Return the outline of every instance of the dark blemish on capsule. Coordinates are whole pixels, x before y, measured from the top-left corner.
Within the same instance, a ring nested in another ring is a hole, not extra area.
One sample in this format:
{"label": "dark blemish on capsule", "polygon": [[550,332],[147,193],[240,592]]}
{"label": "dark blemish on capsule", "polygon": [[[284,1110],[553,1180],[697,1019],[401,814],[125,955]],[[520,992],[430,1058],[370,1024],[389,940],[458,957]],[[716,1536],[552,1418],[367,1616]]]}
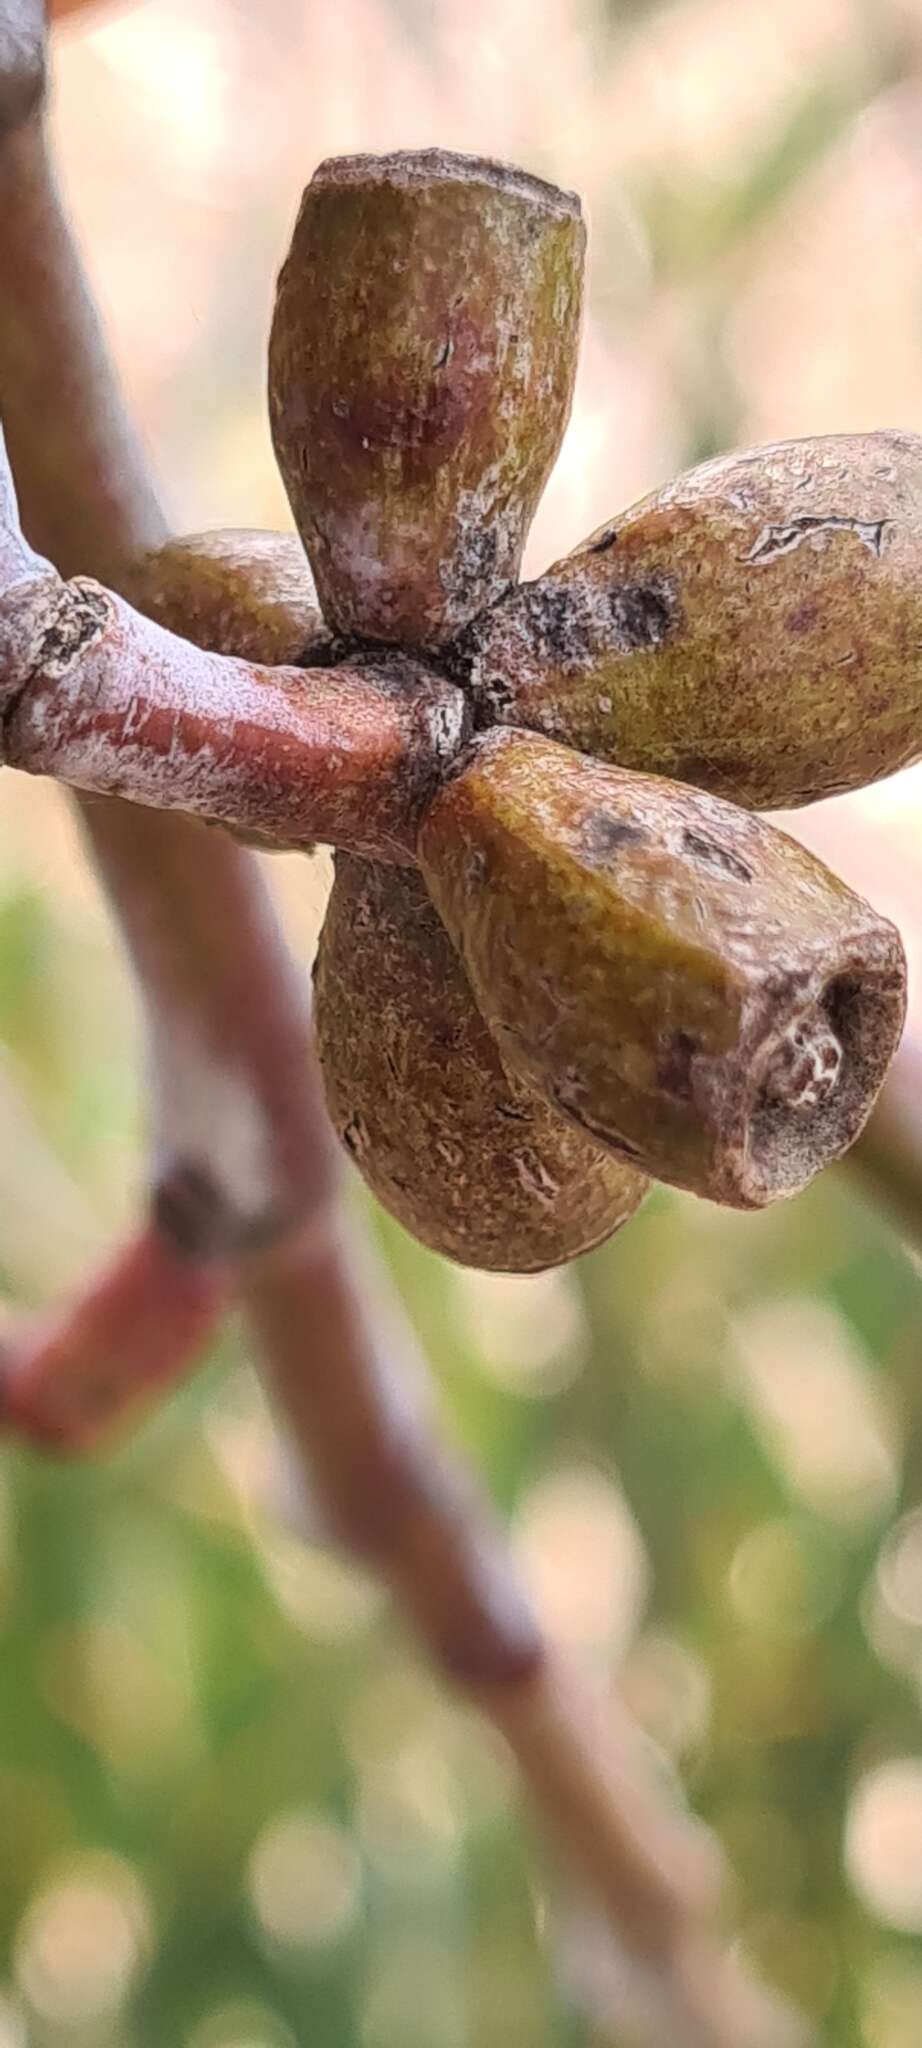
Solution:
{"label": "dark blemish on capsule", "polygon": [[593,554],[602,554],[610,550],[615,544],[618,538],[618,529],[614,526],[610,526],[603,531],[597,540],[592,543],[587,552]]}
{"label": "dark blemish on capsule", "polygon": [[644,828],[625,819],[617,817],[603,810],[599,810],[590,814],[585,820],[581,835],[583,852],[595,859],[606,860],[627,844],[643,843],[649,836]]}
{"label": "dark blemish on capsule", "polygon": [[748,884],[753,880],[753,872],[741,858],[720,844],[692,830],[686,829],[682,835],[682,844],[684,851],[700,862],[728,875],[738,881]]}
{"label": "dark blemish on capsule", "polygon": [[578,674],[591,655],[593,634],[585,595],[577,586],[559,584],[550,579],[518,584],[478,614],[442,654],[449,676],[464,687],[474,686],[483,703],[503,705],[504,698],[514,702],[514,686],[495,674],[483,674],[497,657],[490,654],[491,643],[502,649],[505,634],[514,650],[522,649],[535,663]]}
{"label": "dark blemish on capsule", "polygon": [[500,715],[511,708],[515,701],[515,691],[513,685],[503,676],[492,674],[484,684],[484,690],[491,706]]}
{"label": "dark blemish on capsule", "polygon": [[578,671],[591,655],[592,636],[584,600],[579,592],[571,588],[550,583],[537,582],[520,588],[520,606],[532,652],[539,660],[553,663],[563,670]]}
{"label": "dark blemish on capsule", "polygon": [[688,1100],[691,1096],[691,1067],[693,1058],[698,1048],[697,1041],[688,1033],[680,1030],[674,1034],[665,1047],[657,1066],[657,1083],[667,1093],[681,1100]]}
{"label": "dark blemish on capsule", "polygon": [[628,586],[611,591],[608,595],[609,614],[625,651],[652,649],[662,644],[676,624],[676,609],[674,595],[664,581],[646,585]]}

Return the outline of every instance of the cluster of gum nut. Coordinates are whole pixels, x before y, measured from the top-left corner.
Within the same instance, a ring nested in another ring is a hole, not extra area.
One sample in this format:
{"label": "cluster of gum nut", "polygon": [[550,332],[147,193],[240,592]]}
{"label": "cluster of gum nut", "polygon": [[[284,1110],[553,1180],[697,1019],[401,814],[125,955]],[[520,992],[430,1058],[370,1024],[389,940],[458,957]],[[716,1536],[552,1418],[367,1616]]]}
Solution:
{"label": "cluster of gum nut", "polygon": [[569,418],[578,349],[585,237],[578,200],[522,172],[490,162],[430,151],[324,163],[307,189],[279,286],[269,352],[273,441],[334,657],[442,680],[460,703],[453,756],[435,784],[418,792],[412,834],[382,860],[340,851],[315,972],[318,1042],[333,1123],[376,1196],[422,1241],[467,1265],[527,1271],[566,1261],[605,1239],[635,1212],[653,1179],[741,1208],[797,1192],[856,1139],[883,1080],[905,1021],[905,960],[897,931],[761,813],[860,786],[911,761],[920,750],[922,440],[895,432],[794,441],[703,464],[634,507],[534,581],[518,582],[524,540]]}

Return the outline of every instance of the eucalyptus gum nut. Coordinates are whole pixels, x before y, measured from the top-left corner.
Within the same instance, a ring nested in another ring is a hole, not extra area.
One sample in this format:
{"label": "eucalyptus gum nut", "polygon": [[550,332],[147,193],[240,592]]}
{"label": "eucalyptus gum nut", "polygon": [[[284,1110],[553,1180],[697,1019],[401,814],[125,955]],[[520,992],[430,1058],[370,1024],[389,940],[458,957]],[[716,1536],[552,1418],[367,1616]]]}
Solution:
{"label": "eucalyptus gum nut", "polygon": [[757,1207],[800,1188],[857,1138],[898,1044],[905,1013],[906,965],[898,932],[800,846],[758,817],[701,791],[602,764],[529,733],[494,730],[471,748],[424,817],[418,848],[424,878],[460,954],[506,1065],[589,1132],[653,1176],[733,1206]]}
{"label": "eucalyptus gum nut", "polygon": [[279,467],[314,571],[325,617],[339,632],[402,643],[433,645],[449,638],[517,575],[527,530],[560,444],[570,409],[577,353],[585,238],[578,199],[518,170],[491,161],[434,151],[337,159],[321,164],[305,193],[290,250],[279,280],[269,358],[270,414]]}
{"label": "eucalyptus gum nut", "polygon": [[691,782],[753,809],[788,807],[859,787],[909,764],[922,754],[922,436],[890,431],[787,442],[705,463],[646,499],[536,581],[522,586],[474,624],[458,655],[478,701],[480,722],[529,726],[605,760]]}
{"label": "eucalyptus gum nut", "polygon": [[332,641],[319,611],[313,578],[298,536],[267,531],[226,529],[173,539],[133,560],[123,577],[125,596],[147,616],[205,649],[230,651],[238,657],[272,665],[322,661]]}
{"label": "eucalyptus gum nut", "polygon": [[404,1226],[431,1248],[467,1266],[527,1272],[562,1263],[600,1243],[634,1212],[648,1189],[644,1177],[611,1156],[504,1071],[495,1043],[479,1015],[457,956],[418,875],[340,855],[315,971],[316,1019],[321,1062],[332,1122],[373,1193]]}

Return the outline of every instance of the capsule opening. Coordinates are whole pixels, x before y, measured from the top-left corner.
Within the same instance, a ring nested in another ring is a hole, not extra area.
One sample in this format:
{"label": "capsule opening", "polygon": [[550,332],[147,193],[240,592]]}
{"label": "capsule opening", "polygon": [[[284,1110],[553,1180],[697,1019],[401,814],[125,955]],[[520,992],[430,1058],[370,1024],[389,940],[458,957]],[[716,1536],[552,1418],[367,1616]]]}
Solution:
{"label": "capsule opening", "polygon": [[855,1141],[869,1115],[899,1041],[905,1016],[905,979],[893,957],[881,969],[844,972],[832,977],[811,1009],[796,1016],[773,1048],[764,1068],[750,1121],[746,1162],[741,1193],[745,1206],[759,1206],[802,1189],[821,1169],[842,1155]]}

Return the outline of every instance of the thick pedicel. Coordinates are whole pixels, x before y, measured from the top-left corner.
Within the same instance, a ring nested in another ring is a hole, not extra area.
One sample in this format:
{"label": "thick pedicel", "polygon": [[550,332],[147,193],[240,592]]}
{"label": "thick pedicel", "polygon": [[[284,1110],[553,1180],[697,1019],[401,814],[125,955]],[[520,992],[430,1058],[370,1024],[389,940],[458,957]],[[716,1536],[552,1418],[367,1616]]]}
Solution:
{"label": "thick pedicel", "polygon": [[332,1122],[373,1192],[393,1215],[428,1246],[461,1263],[488,1269],[534,1271],[569,1260],[604,1240],[633,1214],[649,1187],[644,1175],[616,1159],[504,1071],[495,1043],[478,1012],[458,958],[418,876],[339,855],[316,968],[316,1029]]}
{"label": "thick pedicel", "polygon": [[416,154],[336,159],[321,165],[304,195],[291,250],[280,277],[270,348],[270,411],[277,458],[328,623],[340,632],[411,645],[441,643],[495,598],[518,572],[525,536],[568,419],[576,362],[585,238],[578,199],[516,169],[434,150]]}
{"label": "thick pedicel", "polygon": [[460,665],[474,686],[482,722],[527,726],[619,765],[675,777],[759,810],[791,806],[859,787],[910,763],[922,754],[922,436],[881,431],[790,442],[709,461],[638,504],[537,580],[519,587],[473,625],[460,650]]}
{"label": "thick pedicel", "polygon": [[419,845],[422,869],[507,1065],[597,1139],[654,1176],[732,1206],[755,1207],[796,1191],[851,1144],[868,1114],[900,1037],[905,1011],[906,963],[898,933],[810,854],[762,820],[701,792],[606,766],[526,732],[493,732],[477,743],[424,818]]}

